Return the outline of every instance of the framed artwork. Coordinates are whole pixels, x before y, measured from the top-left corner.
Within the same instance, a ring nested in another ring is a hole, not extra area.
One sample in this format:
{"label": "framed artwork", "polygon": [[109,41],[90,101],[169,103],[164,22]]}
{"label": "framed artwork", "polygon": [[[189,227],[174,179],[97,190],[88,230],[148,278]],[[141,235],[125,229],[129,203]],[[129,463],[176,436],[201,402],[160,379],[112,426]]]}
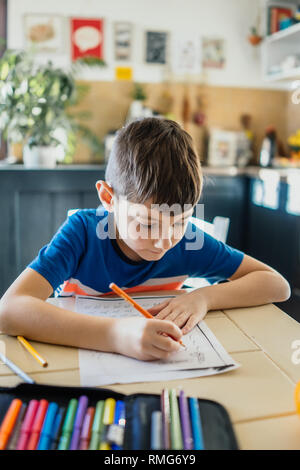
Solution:
{"label": "framed artwork", "polygon": [[71,18],[71,54],[73,62],[74,60],[84,57],[95,57],[99,59],[103,59],[103,19],[90,18]]}
{"label": "framed artwork", "polygon": [[238,132],[222,130],[220,129],[211,129],[210,134],[208,156],[208,165],[216,167],[233,166],[236,162],[238,147]]}
{"label": "framed artwork", "polygon": [[37,52],[46,52],[57,53],[62,51],[64,40],[64,29],[65,18],[58,15],[25,14],[24,17],[24,26],[25,44],[26,48],[33,48]]}
{"label": "framed artwork", "polygon": [[203,44],[203,59],[202,63],[204,68],[224,68],[225,64],[225,42],[223,39],[213,38],[203,38],[202,42]]}
{"label": "framed artwork", "polygon": [[201,73],[201,60],[202,54],[201,39],[199,35],[179,35],[179,34],[174,37],[173,41],[172,54],[172,66],[173,70],[176,75],[191,74],[195,74],[196,75]]}
{"label": "framed artwork", "polygon": [[167,42],[168,32],[146,31],[146,55],[145,62],[151,64],[166,64],[167,60]]}
{"label": "framed artwork", "polygon": [[114,22],[114,49],[115,61],[131,61],[132,37],[132,30],[133,32],[132,24],[128,22]]}

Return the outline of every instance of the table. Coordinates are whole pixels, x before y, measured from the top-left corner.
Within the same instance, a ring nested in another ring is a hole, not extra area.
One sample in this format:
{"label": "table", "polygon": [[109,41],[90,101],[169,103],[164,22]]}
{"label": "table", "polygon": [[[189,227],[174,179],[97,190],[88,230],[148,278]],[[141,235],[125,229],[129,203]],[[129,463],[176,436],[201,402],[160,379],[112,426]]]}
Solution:
{"label": "table", "polygon": [[[273,305],[264,306],[209,312],[205,318],[206,323],[229,353],[242,366],[236,370],[215,376],[169,381],[168,388],[183,386],[187,394],[220,402],[227,410],[232,420],[240,449],[300,449],[300,419],[297,415],[293,398],[295,385],[300,378],[300,365],[292,362],[292,342],[300,339],[300,324]],[[49,365],[45,370],[40,366],[14,337],[0,334],[0,348],[12,360],[35,379],[38,383],[76,386],[80,385],[78,361],[78,350],[74,348],[31,342],[48,361]],[[147,383],[117,384],[104,387],[126,394],[137,393],[160,393],[166,382],[149,382]],[[21,380],[4,365],[0,363],[0,386],[15,386]],[[74,299],[50,299],[48,301],[68,309],[73,309]],[[150,292],[150,295],[183,295],[183,291]]]}

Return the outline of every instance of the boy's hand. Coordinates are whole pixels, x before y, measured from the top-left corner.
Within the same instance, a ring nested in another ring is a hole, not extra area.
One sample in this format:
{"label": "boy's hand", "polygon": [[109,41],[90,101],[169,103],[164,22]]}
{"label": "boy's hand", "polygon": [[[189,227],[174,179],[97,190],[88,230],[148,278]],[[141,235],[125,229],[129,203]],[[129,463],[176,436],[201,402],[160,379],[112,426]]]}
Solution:
{"label": "boy's hand", "polygon": [[178,351],[181,347],[179,343],[171,338],[162,335],[162,333],[170,335],[177,340],[182,337],[182,332],[175,324],[169,321],[163,321],[159,320],[133,317],[118,319],[115,323],[113,332],[114,340],[114,348],[116,352],[127,356],[146,361],[158,359],[167,359],[170,354]]}
{"label": "boy's hand", "polygon": [[207,303],[204,296],[200,293],[198,288],[198,290],[181,295],[147,309],[156,319],[172,321],[180,328],[183,334],[186,334],[192,330],[197,323],[203,320],[208,310]]}

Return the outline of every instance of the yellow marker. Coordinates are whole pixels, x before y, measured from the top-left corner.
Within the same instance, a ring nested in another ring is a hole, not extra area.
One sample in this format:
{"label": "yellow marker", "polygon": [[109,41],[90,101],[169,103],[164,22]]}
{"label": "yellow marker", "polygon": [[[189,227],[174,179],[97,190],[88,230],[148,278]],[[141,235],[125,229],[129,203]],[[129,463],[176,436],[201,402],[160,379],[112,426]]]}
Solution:
{"label": "yellow marker", "polygon": [[99,446],[99,450],[111,450],[110,446],[109,445],[105,440],[106,435],[108,426],[114,423],[114,416],[115,412],[116,400],[112,398],[107,398],[104,403],[103,418],[103,426],[104,424],[101,441]]}
{"label": "yellow marker", "polygon": [[22,336],[17,336],[17,338],[19,341],[28,351],[42,366],[43,367],[47,367],[48,365],[47,361],[40,355],[26,339]]}
{"label": "yellow marker", "polygon": [[105,442],[104,442],[100,444],[99,449],[100,450],[111,450],[111,448],[109,444]]}

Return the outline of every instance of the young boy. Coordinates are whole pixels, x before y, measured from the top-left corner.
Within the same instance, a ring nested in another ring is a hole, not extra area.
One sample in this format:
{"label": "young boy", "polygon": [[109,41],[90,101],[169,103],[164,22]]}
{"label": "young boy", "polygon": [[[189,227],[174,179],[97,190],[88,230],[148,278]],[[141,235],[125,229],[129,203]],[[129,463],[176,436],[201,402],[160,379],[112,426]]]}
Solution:
{"label": "young boy", "polygon": [[[106,181],[97,181],[96,186],[102,206],[97,209],[80,210],[70,216],[47,245],[41,249],[37,257],[20,275],[5,293],[0,304],[0,330],[11,335],[21,335],[34,340],[118,353],[144,360],[164,358],[180,348],[178,340],[189,331],[211,310],[251,306],[287,300],[291,291],[286,280],[270,267],[222,243],[204,233],[189,220],[200,198],[202,185],[202,178],[199,158],[194,149],[190,136],[174,121],[156,118],[148,118],[130,124],[118,132],[106,169]],[[109,284],[114,282],[130,293],[148,290],[180,288],[186,277],[213,277],[231,281],[205,287],[180,295],[154,307],[149,311],[157,317],[151,320],[135,317],[122,319],[102,318],[79,314],[53,305],[45,301],[53,292],[63,295],[78,294],[97,295],[110,293]]]}

